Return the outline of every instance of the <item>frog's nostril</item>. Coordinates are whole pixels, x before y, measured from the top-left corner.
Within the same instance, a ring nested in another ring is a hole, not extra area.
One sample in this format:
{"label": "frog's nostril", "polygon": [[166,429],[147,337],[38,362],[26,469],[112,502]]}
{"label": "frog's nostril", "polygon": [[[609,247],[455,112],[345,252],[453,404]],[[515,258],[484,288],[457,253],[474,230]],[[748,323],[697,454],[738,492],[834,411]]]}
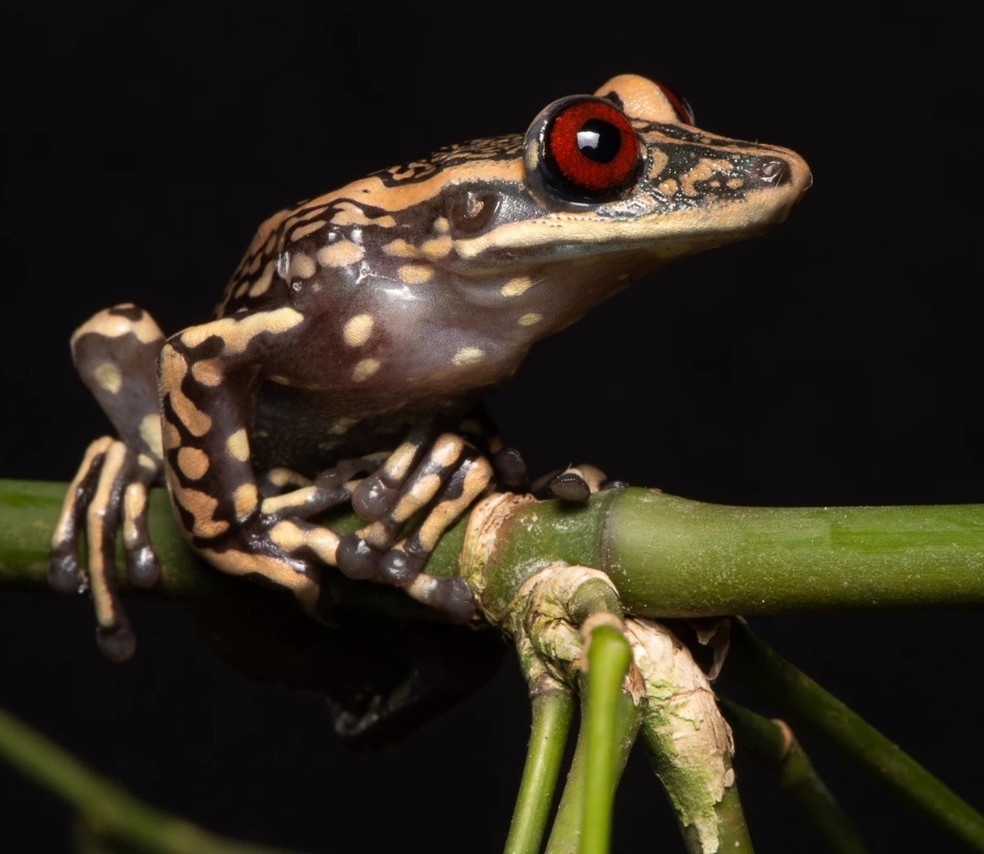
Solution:
{"label": "frog's nostril", "polygon": [[760,179],[767,184],[775,186],[780,186],[788,182],[791,177],[791,170],[786,161],[779,159],[769,159],[761,163],[758,170]]}

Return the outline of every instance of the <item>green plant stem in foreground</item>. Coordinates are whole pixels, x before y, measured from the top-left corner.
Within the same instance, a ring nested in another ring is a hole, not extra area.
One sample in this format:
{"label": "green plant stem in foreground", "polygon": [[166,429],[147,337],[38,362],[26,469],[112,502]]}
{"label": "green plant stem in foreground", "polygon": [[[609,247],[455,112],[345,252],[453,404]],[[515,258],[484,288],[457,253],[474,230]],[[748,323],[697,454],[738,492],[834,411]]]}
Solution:
{"label": "green plant stem in foreground", "polygon": [[[584,851],[581,846],[587,810],[596,811],[600,805],[596,802],[589,806],[588,798],[594,796],[588,777],[588,766],[593,760],[589,758],[591,721],[586,686],[582,680],[581,694],[582,721],[573,758],[546,849],[547,854],[564,854]],[[632,697],[619,686],[616,696],[614,714],[603,711],[602,715],[608,718],[602,733],[612,746],[608,754],[612,769],[603,797],[611,810],[611,799],[634,743],[640,722],[639,709]],[[606,845],[611,824],[609,816],[605,833]],[[595,848],[592,854],[600,850]]]}
{"label": "green plant stem in foreground", "polygon": [[940,826],[975,850],[984,852],[984,817],[878,731],[773,650],[739,622],[735,620],[724,673],[776,706],[782,715],[798,727],[813,730],[870,773],[877,780],[936,820]]}
{"label": "green plant stem in foreground", "polygon": [[632,739],[624,747],[616,743],[615,735],[622,684],[632,658],[632,651],[628,641],[622,632],[610,625],[602,624],[591,630],[587,644],[587,712],[585,720],[587,742],[585,768],[585,804],[582,822],[581,854],[607,854],[609,849],[615,784],[624,762],[620,756],[620,747],[628,754]]}
{"label": "green plant stem in foreground", "polygon": [[537,854],[541,849],[542,839],[546,828],[561,767],[574,709],[573,693],[565,689],[555,688],[532,696],[532,726],[527,756],[513,817],[504,850],[505,854]]}
{"label": "green plant stem in foreground", "polygon": [[[484,614],[494,623],[501,622],[523,583],[550,562],[597,568],[612,579],[629,614],[652,618],[786,612],[804,610],[984,603],[984,505],[821,508],[751,508],[704,504],[646,490],[631,488],[598,494],[585,505],[573,507],[554,501],[517,504],[480,538],[461,521],[444,535],[427,567],[435,575],[462,574],[474,583]],[[984,819],[849,710],[751,636],[736,631],[726,672],[740,675],[749,685],[777,703],[791,720],[815,728],[974,847],[984,852]],[[45,589],[50,537],[67,485],[0,480],[0,586]],[[159,594],[184,596],[243,595],[254,588],[205,567],[182,543],[163,492],[155,490],[151,498],[150,532],[164,569]],[[584,738],[579,738],[575,762],[550,839],[553,850],[571,850],[580,832],[583,800]],[[399,591],[381,585],[347,582],[337,572],[328,574],[334,598],[363,608],[428,614]],[[638,714],[620,706],[619,728],[634,736]],[[360,522],[352,515],[333,517],[331,526],[349,531]]]}
{"label": "green plant stem in foreground", "polygon": [[[126,850],[172,854],[273,854],[277,850],[225,839],[210,834],[194,825],[151,808],[85,767],[62,750],[0,709],[0,754],[40,785],[58,795],[75,808],[90,835],[105,843],[110,840],[125,844]],[[105,850],[116,850],[111,846]]]}
{"label": "green plant stem in foreground", "polygon": [[836,801],[787,725],[783,722],[769,719],[724,698],[719,698],[720,707],[734,732],[736,741],[776,775],[778,783],[809,819],[816,831],[826,842],[833,854],[865,854],[868,850],[852,821]]}

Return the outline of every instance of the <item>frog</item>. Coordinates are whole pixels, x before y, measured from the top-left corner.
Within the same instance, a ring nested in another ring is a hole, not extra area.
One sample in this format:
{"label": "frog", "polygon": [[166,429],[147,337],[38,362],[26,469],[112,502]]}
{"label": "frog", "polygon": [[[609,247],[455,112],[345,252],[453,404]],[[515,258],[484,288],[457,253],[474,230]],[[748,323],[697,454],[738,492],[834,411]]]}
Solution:
{"label": "frog", "polygon": [[[116,430],[91,442],[68,489],[52,538],[49,582],[62,592],[92,591],[99,647],[111,660],[127,660],[135,650],[135,636],[117,590],[116,542],[121,539],[128,577],[134,587],[153,587],[161,572],[146,523],[149,490],[166,487],[177,524],[191,547],[215,569],[288,591],[316,619],[328,612],[326,573],[393,586],[452,623],[475,620],[474,593],[464,579],[427,573],[427,560],[446,529],[492,490],[520,491],[530,484],[520,452],[503,444],[483,407],[483,395],[513,377],[534,344],[566,329],[612,295],[678,258],[766,233],[785,220],[813,180],[803,157],[778,145],[734,139],[697,128],[689,103],[660,80],[620,73],[591,93],[560,96],[541,110],[523,132],[446,145],[425,158],[404,161],[282,210],[261,223],[209,320],[166,336],[148,312],[131,302],[101,310],[75,330],[71,343],[75,367]],[[559,498],[590,494],[604,484],[587,469],[565,470],[548,481]],[[365,522],[356,532],[340,533],[318,518],[338,507],[349,507]]]}

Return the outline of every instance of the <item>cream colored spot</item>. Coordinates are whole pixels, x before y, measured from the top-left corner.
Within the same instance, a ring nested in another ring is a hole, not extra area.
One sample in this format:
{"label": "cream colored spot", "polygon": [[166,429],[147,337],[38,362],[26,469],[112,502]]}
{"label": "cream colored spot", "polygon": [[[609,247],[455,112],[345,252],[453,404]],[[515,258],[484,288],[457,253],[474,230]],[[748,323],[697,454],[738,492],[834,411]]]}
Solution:
{"label": "cream colored spot", "polygon": [[178,451],[177,460],[178,467],[185,476],[192,480],[198,480],[206,474],[209,468],[209,460],[206,454],[198,448],[184,447]]}
{"label": "cream colored spot", "polygon": [[122,386],[123,377],[119,368],[114,364],[110,362],[103,362],[94,371],[95,378],[100,387],[112,394],[117,394]]}
{"label": "cream colored spot", "polygon": [[428,259],[435,260],[444,258],[451,253],[453,245],[453,241],[450,236],[444,236],[432,239],[424,242],[421,247],[422,252]]}
{"label": "cream colored spot", "polygon": [[316,500],[319,494],[319,489],[311,484],[283,495],[274,496],[264,499],[262,503],[262,511],[264,515],[278,514],[286,510],[296,511]]}
{"label": "cream colored spot", "polygon": [[379,369],[381,365],[379,360],[372,358],[360,360],[355,366],[352,373],[352,380],[356,382],[361,382],[367,379],[376,373]]}
{"label": "cream colored spot", "polygon": [[328,430],[330,434],[338,436],[343,435],[353,426],[359,423],[359,419],[350,417],[340,417],[331,424]]}
{"label": "cream colored spot", "polygon": [[383,246],[383,252],[394,257],[405,258],[418,258],[420,254],[419,250],[414,246],[401,239],[397,239]]}
{"label": "cream colored spot", "polygon": [[[159,340],[164,337],[160,329],[148,313],[141,310],[140,316],[135,322],[126,317],[111,313],[112,309],[107,309],[96,314],[74,332],[71,340],[73,344],[81,336],[88,333],[95,333],[102,336],[115,338],[132,333],[141,343],[148,343]],[[131,311],[136,307],[131,303],[122,303],[113,308]]]}
{"label": "cream colored spot", "polygon": [[214,519],[214,512],[218,503],[216,499],[204,492],[198,490],[179,488],[174,488],[173,492],[179,504],[193,516],[194,520],[192,531],[194,536],[208,538],[217,537],[229,529],[229,522]]}
{"label": "cream colored spot", "polygon": [[434,223],[434,231],[440,234],[447,234],[450,229],[450,224],[447,218],[443,217],[438,217]]}
{"label": "cream colored spot", "polygon": [[453,463],[459,458],[463,448],[463,440],[458,436],[454,434],[444,434],[435,444],[431,452],[431,457],[434,462],[443,467],[447,467]]}
{"label": "cream colored spot", "polygon": [[327,225],[326,220],[316,220],[298,228],[292,232],[291,237],[292,241],[297,241],[321,229]]}
{"label": "cream colored spot", "polygon": [[688,196],[697,195],[696,182],[701,181],[707,181],[716,176],[731,169],[731,163],[723,159],[714,159],[704,158],[685,174],[680,177],[681,184],[684,194]]}
{"label": "cream colored spot", "polygon": [[336,565],[336,554],[339,541],[338,535],[326,528],[314,527],[307,530],[303,530],[293,523],[288,521],[281,521],[271,528],[270,537],[273,542],[288,551],[294,551],[302,547],[311,548],[319,558],[326,563],[332,565]]}
{"label": "cream colored spot", "polygon": [[442,532],[466,509],[468,505],[488,484],[493,474],[491,466],[485,459],[479,458],[473,462],[466,473],[461,493],[458,497],[440,502],[428,515],[422,524],[417,535],[423,547],[428,551],[433,550]]}
{"label": "cream colored spot", "polygon": [[191,367],[191,373],[194,379],[200,384],[207,387],[215,387],[221,385],[224,379],[224,374],[220,361],[213,359],[209,359],[193,363]]}
{"label": "cream colored spot", "polygon": [[387,228],[395,226],[395,220],[392,216],[388,215],[373,219],[366,216],[361,208],[344,201],[338,205],[337,212],[332,216],[331,223],[341,225],[366,225],[371,224]]}
{"label": "cream colored spot", "polygon": [[291,280],[300,279],[307,279],[314,275],[317,269],[315,262],[310,257],[303,253],[297,252],[291,254],[288,270],[287,278]]}
{"label": "cream colored spot", "polygon": [[668,179],[658,184],[657,189],[665,196],[670,197],[676,194],[679,189],[678,182],[674,179]]}
{"label": "cream colored spot", "polygon": [[457,366],[471,364],[480,361],[484,358],[485,354],[481,348],[468,346],[459,349],[452,358],[452,363]]}
{"label": "cream colored spot", "polygon": [[521,316],[518,321],[519,325],[524,326],[531,326],[537,324],[543,319],[542,314],[535,312],[530,312]]}
{"label": "cream colored spot", "polygon": [[162,428],[162,440],[163,446],[169,449],[173,449],[180,445],[181,437],[177,427],[169,421],[165,421]]}
{"label": "cream colored spot", "polygon": [[385,463],[385,472],[391,477],[396,480],[402,480],[408,473],[415,459],[417,450],[417,446],[408,442],[404,442],[390,454]]}
{"label": "cream colored spot", "polygon": [[142,418],[139,426],[139,433],[141,438],[147,446],[159,460],[163,457],[162,439],[161,420],[159,414],[153,413],[147,415]]}
{"label": "cream colored spot", "polygon": [[[181,383],[188,371],[188,366],[183,356],[168,345],[164,346],[161,357],[161,387],[170,397],[170,401],[176,415],[183,425],[196,437],[204,436],[211,428],[212,421],[209,416],[197,408],[193,402],[181,391]],[[193,332],[205,327],[197,327]],[[185,337],[192,333],[185,333]],[[208,324],[209,327],[216,324]]]}
{"label": "cream colored spot", "polygon": [[392,513],[392,518],[397,522],[404,522],[419,509],[427,504],[435,496],[442,485],[442,479],[436,474],[430,474],[422,477],[414,483],[412,489],[403,496]]}
{"label": "cream colored spot", "polygon": [[343,240],[322,247],[318,250],[317,257],[319,263],[326,267],[341,267],[353,264],[361,260],[364,256],[364,248],[348,240]]}
{"label": "cream colored spot", "polygon": [[239,519],[244,518],[253,512],[256,508],[258,504],[258,495],[256,486],[252,483],[244,483],[234,490],[233,500],[236,514]]}
{"label": "cream colored spot", "polygon": [[742,187],[744,183],[742,179],[735,177],[727,180],[726,185],[729,189],[736,190]]}
{"label": "cream colored spot", "polygon": [[348,346],[355,347],[361,346],[366,343],[370,336],[373,328],[373,318],[371,314],[364,313],[353,316],[346,322],[343,328],[343,337],[345,342]]}
{"label": "cream colored spot", "polygon": [[247,349],[253,338],[263,333],[282,334],[302,322],[305,315],[291,307],[283,307],[272,311],[256,312],[240,318],[225,318],[191,328],[181,334],[181,340],[186,346],[194,348],[212,336],[219,336],[224,341],[224,352],[229,356],[239,355]]}
{"label": "cream colored spot", "polygon": [[250,452],[248,436],[245,429],[239,429],[230,435],[226,441],[226,451],[232,458],[244,463],[250,456]]}
{"label": "cream colored spot", "polygon": [[136,520],[146,512],[147,492],[143,484],[139,483],[130,483],[124,493],[124,514],[123,539],[126,548],[131,549],[139,547],[141,538],[141,532]]}
{"label": "cream colored spot", "polygon": [[[139,466],[148,472],[152,473],[156,473],[158,469],[158,462],[152,456],[142,453],[138,455],[138,462]],[[160,429],[158,424],[158,439],[160,435]]]}
{"label": "cream colored spot", "polygon": [[269,260],[265,266],[262,273],[255,283],[249,288],[249,296],[253,298],[261,296],[268,291],[273,279],[273,274],[276,266],[274,260]]}
{"label": "cream colored spot", "polygon": [[276,467],[267,472],[266,479],[273,485],[279,488],[283,488],[290,485],[299,486],[310,484],[309,480],[298,473],[284,467]]}
{"label": "cream colored spot", "polygon": [[527,276],[521,276],[509,280],[502,286],[500,291],[503,297],[513,297],[521,295],[532,286],[533,282],[531,278]]}
{"label": "cream colored spot", "polygon": [[397,271],[400,280],[406,284],[421,284],[430,280],[433,275],[433,269],[422,264],[407,264],[399,267]]}

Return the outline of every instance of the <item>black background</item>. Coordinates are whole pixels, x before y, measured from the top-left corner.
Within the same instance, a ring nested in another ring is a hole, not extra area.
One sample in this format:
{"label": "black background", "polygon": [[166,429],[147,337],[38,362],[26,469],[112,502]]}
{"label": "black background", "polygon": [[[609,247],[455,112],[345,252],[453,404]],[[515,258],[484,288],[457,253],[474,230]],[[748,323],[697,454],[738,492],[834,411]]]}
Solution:
{"label": "black background", "polygon": [[[707,130],[794,147],[812,166],[816,184],[786,224],[766,238],[696,256],[626,291],[535,352],[513,383],[491,398],[501,428],[538,470],[588,459],[627,481],[710,502],[791,505],[984,502],[984,407],[980,398],[981,49],[968,23],[939,3],[917,17],[855,5],[849,15],[747,6],[608,4],[583,13],[558,5],[418,6],[396,15],[371,4],[339,12],[326,3],[247,12],[232,4],[210,11],[4,8],[2,20],[5,142],[0,353],[3,369],[0,477],[66,480],[105,421],[73,373],[67,343],[71,330],[97,309],[128,299],[147,307],[168,333],[205,319],[260,220],[285,204],[449,142],[523,129],[544,104],[628,71],[664,78],[686,95]],[[141,646],[134,662],[115,668],[98,657],[86,603],[45,594],[5,592],[0,599],[0,704],[149,801],[232,836],[312,850],[500,851],[521,766],[529,722],[523,684],[510,658],[487,687],[397,745],[371,753],[350,750],[335,737],[321,700],[247,680],[221,662],[180,605],[142,600],[131,607]],[[979,610],[760,617],[752,627],[976,805],[983,806]],[[917,815],[880,795],[859,772],[808,739],[820,769],[863,827],[874,850],[958,850]],[[54,797],[0,765],[0,850],[67,850],[71,816]],[[617,802],[615,849],[651,843],[682,851],[655,780],[634,756]],[[755,765],[738,755],[746,809],[760,851],[824,850]]]}

